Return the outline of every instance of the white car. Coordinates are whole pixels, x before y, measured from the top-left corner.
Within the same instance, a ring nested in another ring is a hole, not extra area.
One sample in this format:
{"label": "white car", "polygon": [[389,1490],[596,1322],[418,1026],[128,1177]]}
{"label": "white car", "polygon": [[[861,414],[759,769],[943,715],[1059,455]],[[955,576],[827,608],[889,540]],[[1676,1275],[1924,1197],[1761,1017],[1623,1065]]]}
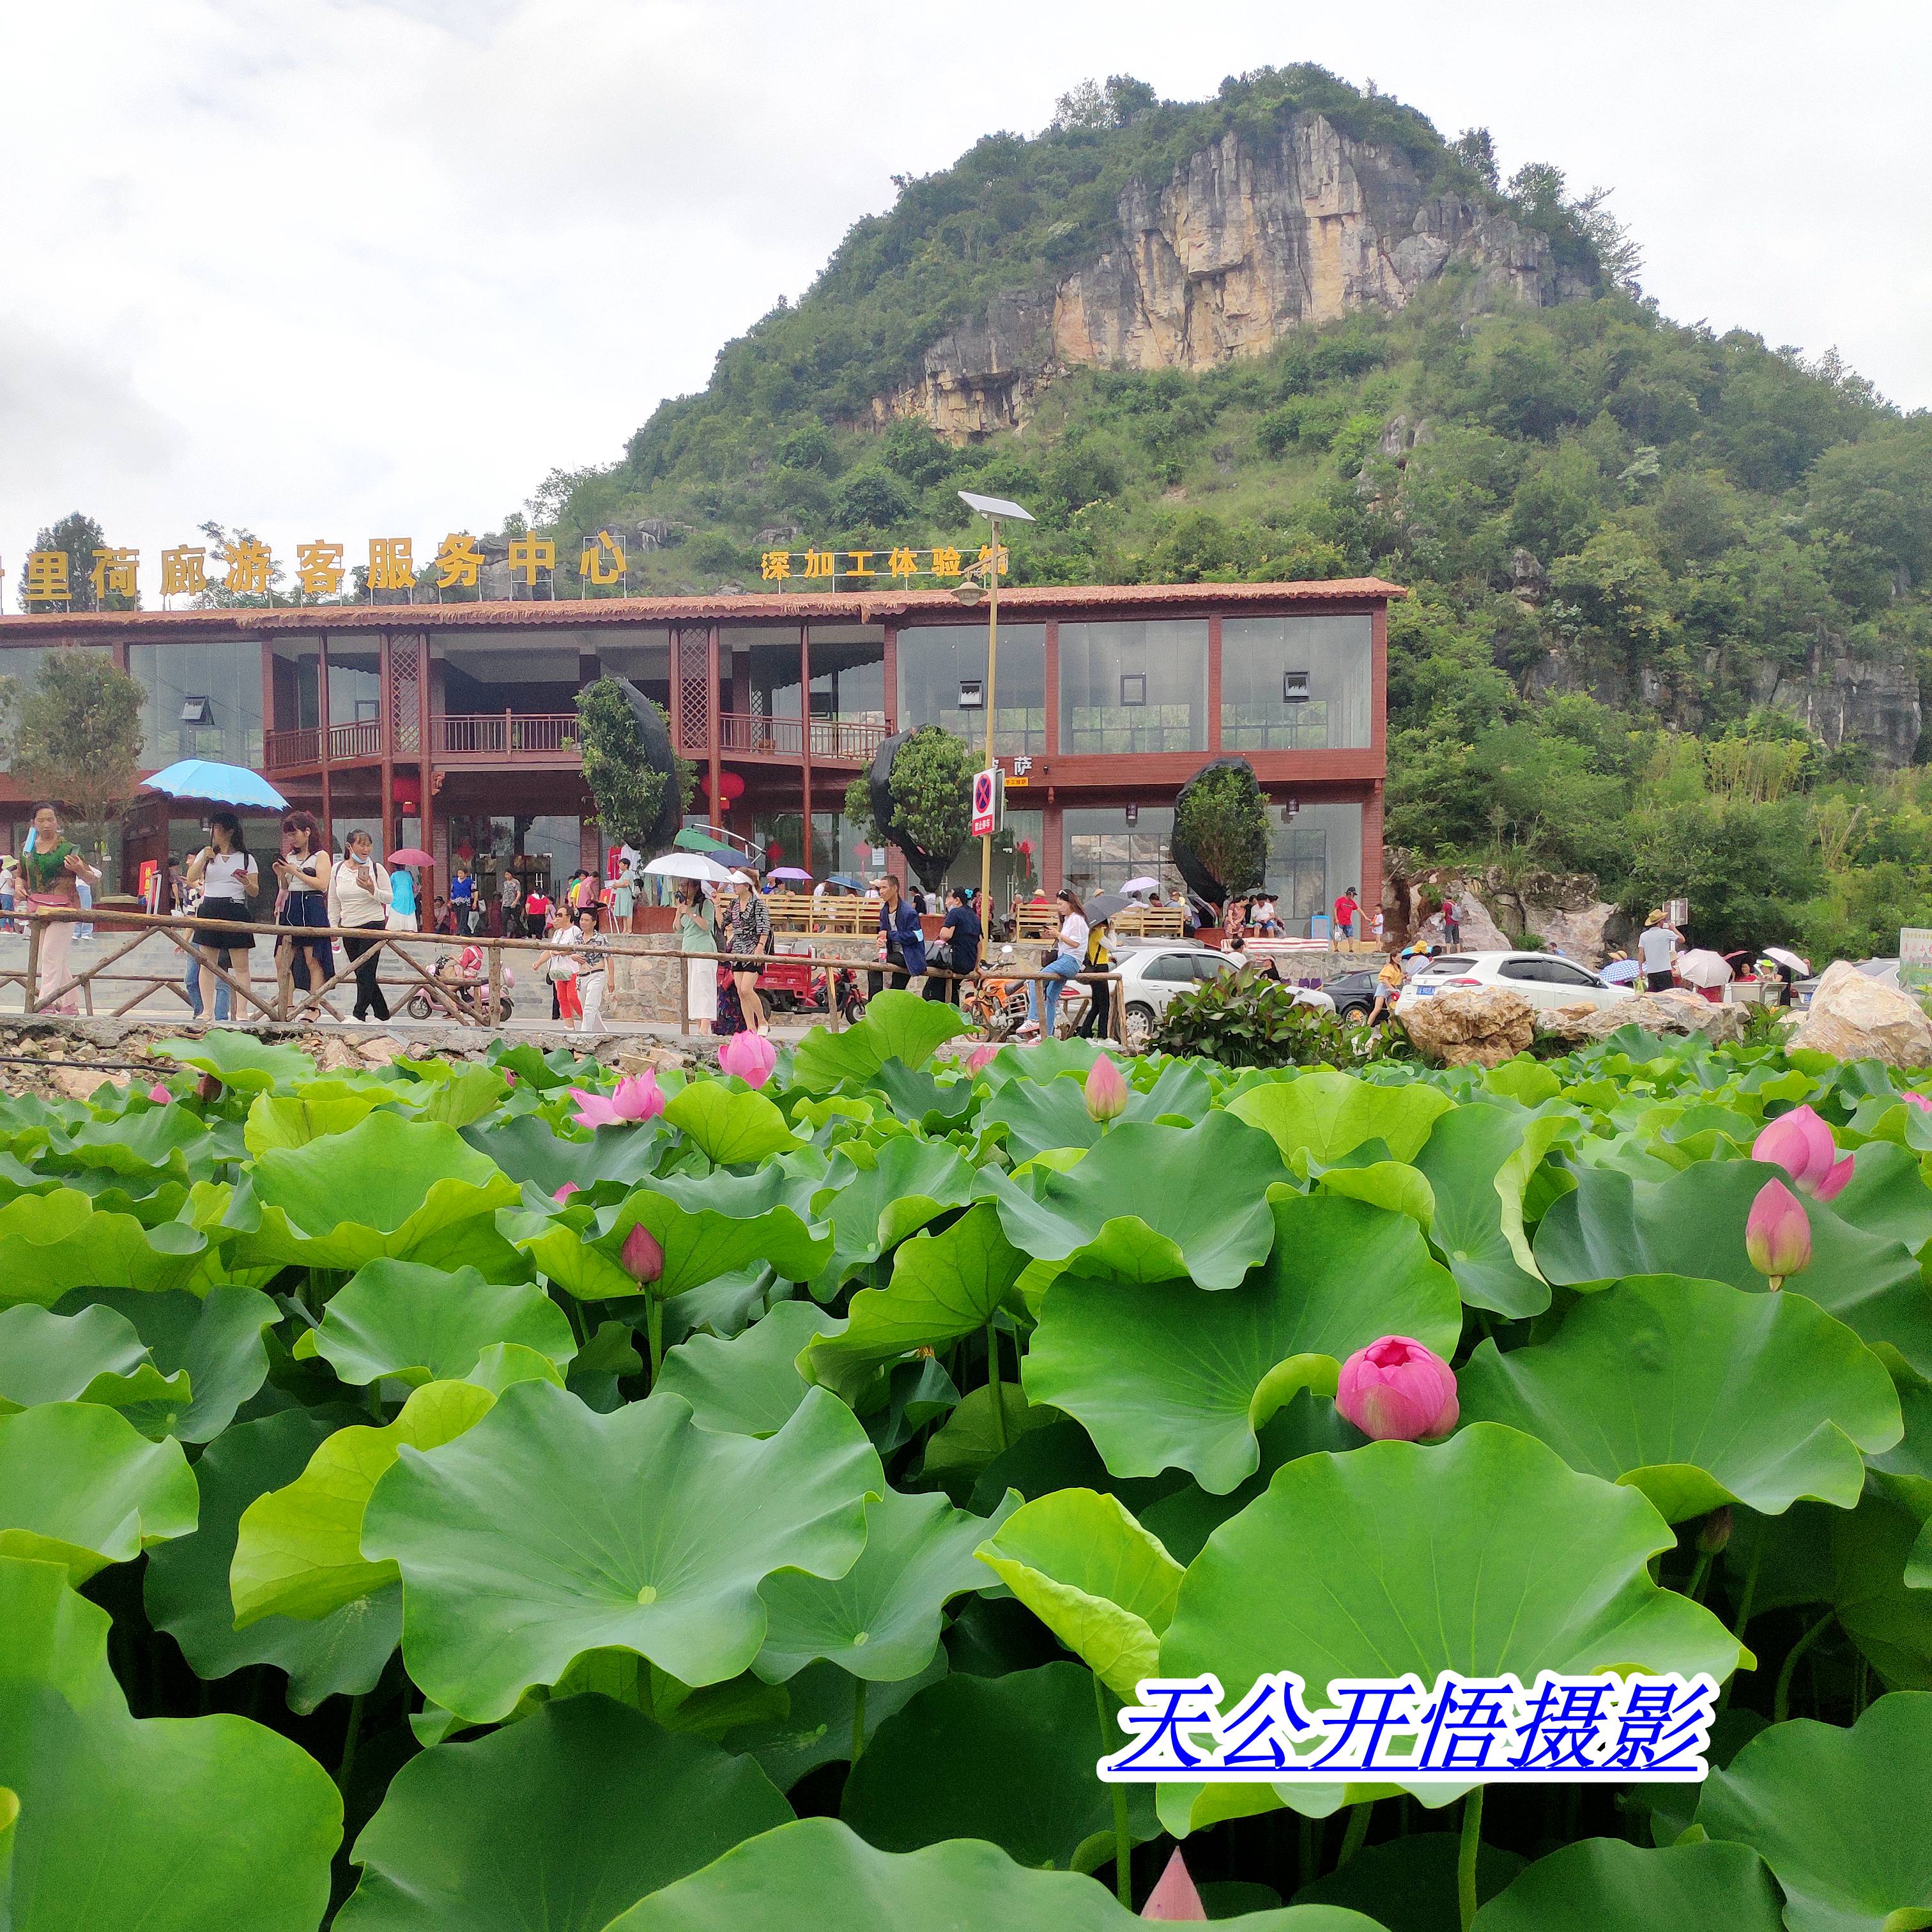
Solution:
{"label": "white car", "polygon": [[[1120,976],[1119,993],[1124,1003],[1123,1014],[1124,1043],[1132,1050],[1146,1047],[1161,1016],[1175,995],[1202,982],[1239,970],[1245,962],[1232,954],[1195,944],[1169,943],[1124,946],[1116,950],[1114,964]],[[1290,988],[1297,1004],[1333,1013],[1335,1004],[1324,992],[1304,988]],[[1070,987],[1069,998],[1075,997],[1076,988]]]}
{"label": "white car", "polygon": [[1431,959],[1411,978],[1395,1003],[1399,1015],[1438,993],[1456,988],[1501,986],[1521,996],[1534,1007],[1543,1010],[1576,1004],[1603,1007],[1633,998],[1632,988],[1608,982],[1597,974],[1570,961],[1542,952],[1492,951],[1453,953]]}

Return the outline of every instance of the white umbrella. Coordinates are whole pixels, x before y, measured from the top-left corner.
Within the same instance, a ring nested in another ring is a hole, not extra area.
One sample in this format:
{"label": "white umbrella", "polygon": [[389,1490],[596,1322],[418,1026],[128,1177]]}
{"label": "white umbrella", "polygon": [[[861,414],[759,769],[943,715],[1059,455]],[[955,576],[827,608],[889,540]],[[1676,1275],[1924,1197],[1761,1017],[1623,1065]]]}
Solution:
{"label": "white umbrella", "polygon": [[650,861],[642,870],[648,874],[703,881],[707,883],[730,882],[736,875],[718,862],[704,855],[688,852],[676,852]]}
{"label": "white umbrella", "polygon": [[1158,890],[1159,881],[1155,878],[1145,876],[1128,880],[1121,890],[1129,894]]}
{"label": "white umbrella", "polygon": [[1707,950],[1694,950],[1681,955],[1675,963],[1678,976],[1689,985],[1702,988],[1729,983],[1735,977],[1731,966],[1721,956]]}
{"label": "white umbrella", "polygon": [[1768,946],[1764,949],[1763,956],[1800,974],[1808,975],[1811,970],[1809,962],[1790,950],[1778,946]]}

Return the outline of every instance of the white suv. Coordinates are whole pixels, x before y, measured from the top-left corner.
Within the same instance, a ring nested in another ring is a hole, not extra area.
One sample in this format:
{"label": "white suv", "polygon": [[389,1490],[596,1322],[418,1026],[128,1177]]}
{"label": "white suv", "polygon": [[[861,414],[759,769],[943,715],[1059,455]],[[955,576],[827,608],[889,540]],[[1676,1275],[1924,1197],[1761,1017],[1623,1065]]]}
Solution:
{"label": "white suv", "polygon": [[1412,977],[1396,1002],[1397,1013],[1412,1010],[1422,1000],[1452,988],[1499,986],[1520,995],[1534,1007],[1544,1010],[1570,1004],[1611,1005],[1632,998],[1632,988],[1607,982],[1595,973],[1570,961],[1539,952],[1457,952],[1432,959]]}
{"label": "white suv", "polygon": [[[1156,942],[1119,946],[1114,954],[1115,970],[1120,974],[1125,1044],[1136,1051],[1146,1046],[1173,998],[1207,981],[1236,972],[1255,961],[1190,943]],[[1324,992],[1291,986],[1295,1003],[1333,1013],[1335,1003]],[[1084,990],[1070,986],[1068,998]]]}

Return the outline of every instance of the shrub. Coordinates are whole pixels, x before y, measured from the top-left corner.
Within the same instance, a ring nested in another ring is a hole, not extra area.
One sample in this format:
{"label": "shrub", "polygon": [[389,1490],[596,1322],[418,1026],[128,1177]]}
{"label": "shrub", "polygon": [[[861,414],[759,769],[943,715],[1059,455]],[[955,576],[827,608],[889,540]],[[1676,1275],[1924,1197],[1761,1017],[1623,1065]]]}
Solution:
{"label": "shrub", "polygon": [[1310,1066],[1353,1068],[1372,1060],[1412,1057],[1402,1036],[1343,1025],[1334,1015],[1297,1003],[1293,989],[1271,976],[1247,970],[1222,976],[1176,997],[1168,1006],[1156,1031],[1155,1045],[1172,1054],[1198,1054],[1237,1068]]}

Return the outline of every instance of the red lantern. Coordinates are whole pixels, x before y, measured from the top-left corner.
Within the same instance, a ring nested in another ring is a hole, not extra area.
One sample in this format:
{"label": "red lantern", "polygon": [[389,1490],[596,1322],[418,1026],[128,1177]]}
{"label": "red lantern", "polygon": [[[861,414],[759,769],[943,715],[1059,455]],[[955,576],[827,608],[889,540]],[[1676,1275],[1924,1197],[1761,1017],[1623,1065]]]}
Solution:
{"label": "red lantern", "polygon": [[1030,857],[1034,849],[1033,842],[1029,839],[1023,839],[1018,842],[1016,850],[1022,857]]}

